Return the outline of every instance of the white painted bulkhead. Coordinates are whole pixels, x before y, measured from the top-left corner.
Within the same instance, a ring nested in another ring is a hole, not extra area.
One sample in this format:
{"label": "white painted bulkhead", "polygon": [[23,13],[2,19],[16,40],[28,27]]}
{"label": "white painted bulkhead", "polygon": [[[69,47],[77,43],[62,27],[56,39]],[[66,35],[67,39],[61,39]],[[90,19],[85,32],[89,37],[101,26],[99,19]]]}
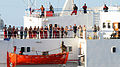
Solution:
{"label": "white painted bulkhead", "polygon": [[12,52],[13,51],[12,47],[13,49],[12,42],[13,41],[8,41],[0,40],[0,67],[7,67],[7,51]]}
{"label": "white painted bulkhead", "polygon": [[[120,67],[120,40],[118,39],[103,39],[99,40],[87,40],[87,50],[86,48],[87,52],[87,57],[86,60],[87,58],[86,65],[87,63],[86,67]],[[112,48],[115,47],[116,47],[116,52],[115,53],[111,52],[113,51]]]}
{"label": "white painted bulkhead", "polygon": [[[30,47],[30,50],[33,51],[31,50],[39,51],[43,51],[50,50],[60,47],[61,43],[61,41],[65,41],[64,42],[67,47],[72,46],[72,51],[70,52],[67,64],[65,65],[68,67],[75,67],[79,64],[78,63],[77,61],[68,61],[70,60],[77,60],[78,58],[79,51],[78,49],[80,46],[80,42],[82,45],[82,51],[85,51],[81,53],[85,55],[85,67],[118,67],[120,66],[119,61],[120,63],[120,50],[119,39],[102,39],[96,40],[98,39],[94,40],[87,40],[76,38],[65,38],[61,39],[22,39],[24,40],[20,39],[14,39],[13,41],[13,39],[9,41],[2,41],[1,39],[0,44],[1,45],[0,50],[1,51],[0,54],[1,54],[0,61],[0,67],[6,67],[6,53],[8,49],[11,52],[13,52],[13,46],[17,46],[17,54],[21,48],[22,47]],[[35,67],[40,66],[45,67],[49,66],[54,67],[54,66],[56,67],[61,65],[35,65]],[[61,49],[53,51],[51,51],[50,54],[57,53],[61,52]],[[36,55],[36,52],[27,52],[23,53],[26,54],[30,54],[28,55],[32,54]],[[116,51],[115,53],[111,52],[113,51],[112,48],[115,47],[116,47]],[[34,65],[27,65],[29,66],[24,65],[22,67],[29,67]],[[39,56],[41,53],[42,52],[38,52]],[[21,67],[22,66],[20,65],[17,67]]]}
{"label": "white painted bulkhead", "polygon": [[25,27],[29,28],[30,26],[34,27],[35,26],[40,26],[41,28],[42,22],[42,18],[38,18],[32,17],[24,16],[24,27]]}
{"label": "white painted bulkhead", "polygon": [[[64,45],[68,46],[67,47],[67,51],[69,51],[69,47],[72,47],[72,51],[69,52],[68,62],[67,62],[66,66],[69,67],[76,67],[78,64],[78,60],[77,62],[78,58],[79,49],[78,49],[81,41],[82,45],[83,45],[87,44],[83,42],[87,42],[83,39],[79,40],[79,38],[65,38],[61,39],[12,39],[9,41],[5,41],[1,40],[1,44],[3,43],[3,45],[1,45],[3,47],[0,47],[1,51],[0,54],[5,55],[1,57],[0,58],[0,67],[6,67],[6,60],[7,55],[6,55],[8,48],[10,49],[8,50],[12,50],[8,52],[13,52],[13,46],[16,46],[17,48],[17,54],[18,54],[21,48],[21,47],[25,47],[25,51],[24,54],[27,55],[34,55],[39,54],[37,55],[42,55],[42,52],[45,51],[50,51],[49,54],[54,54],[62,52],[61,49],[56,49],[61,47],[61,42],[64,41]],[[45,67],[50,66],[48,67],[52,66],[51,67],[61,66],[59,65],[48,65],[44,64],[46,65],[35,65],[35,67],[40,66]],[[30,47],[30,52],[27,52],[27,47]],[[29,67],[32,65],[24,65],[22,67]],[[22,66],[20,65],[16,67],[20,67]],[[5,45],[8,44],[7,46]],[[5,49],[3,48],[6,47]],[[37,50],[37,54],[36,52]],[[83,53],[85,53],[84,51]],[[4,64],[5,66],[3,66]]]}
{"label": "white painted bulkhead", "polygon": [[39,26],[39,27],[47,25],[48,26],[50,24],[54,24],[52,25],[57,24],[60,26],[67,26],[72,25],[73,27],[74,24],[79,25],[83,25],[81,26],[85,25],[88,29],[92,28],[93,24],[93,19],[94,21],[93,15],[95,14],[91,13],[86,14],[80,13],[78,10],[78,15],[73,15],[71,16],[70,14],[65,16],[56,16],[44,18],[40,18],[30,17],[24,16],[24,27],[28,27],[29,29],[30,26],[34,27],[35,26]]}
{"label": "white painted bulkhead", "polygon": [[[103,31],[107,31],[105,32],[104,33],[103,37],[111,38],[110,37],[111,35],[114,31],[113,27],[113,23],[118,22],[120,23],[120,12],[114,11],[116,12],[100,12],[100,21],[99,26],[100,24],[100,29]],[[103,22],[104,24],[105,27],[103,27]],[[108,26],[108,24],[109,24],[109,25]],[[108,27],[109,26],[111,27]]]}

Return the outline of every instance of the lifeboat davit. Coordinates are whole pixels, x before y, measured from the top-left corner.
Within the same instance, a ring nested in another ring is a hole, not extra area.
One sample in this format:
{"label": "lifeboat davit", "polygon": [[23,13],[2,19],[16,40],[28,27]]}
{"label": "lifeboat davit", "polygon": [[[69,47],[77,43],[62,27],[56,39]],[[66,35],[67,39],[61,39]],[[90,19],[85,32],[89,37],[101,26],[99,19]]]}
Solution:
{"label": "lifeboat davit", "polygon": [[[7,64],[13,63],[11,64],[16,65],[26,65],[39,64],[66,64],[68,58],[68,54],[70,53],[66,52],[62,53],[47,55],[21,55],[13,53],[8,52],[7,54],[7,58],[8,60],[6,61],[11,62]],[[9,66],[9,65],[8,64],[8,66]]]}

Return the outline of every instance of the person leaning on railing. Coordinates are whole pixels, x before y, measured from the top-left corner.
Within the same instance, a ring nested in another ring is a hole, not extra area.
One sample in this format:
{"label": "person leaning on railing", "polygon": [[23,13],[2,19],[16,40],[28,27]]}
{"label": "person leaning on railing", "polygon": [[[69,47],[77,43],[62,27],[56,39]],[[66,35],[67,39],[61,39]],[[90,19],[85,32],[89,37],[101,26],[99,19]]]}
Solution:
{"label": "person leaning on railing", "polygon": [[86,2],[83,7],[84,11],[84,13],[87,13],[87,9]]}
{"label": "person leaning on railing", "polygon": [[11,25],[9,25],[8,30],[8,38],[11,39],[12,34],[12,30]]}
{"label": "person leaning on railing", "polygon": [[29,32],[29,38],[32,38],[32,27],[30,25]]}
{"label": "person leaning on railing", "polygon": [[86,39],[86,26],[84,24],[83,29],[83,39]]}
{"label": "person leaning on railing", "polygon": [[79,25],[78,30],[79,30],[79,34],[80,38],[83,38],[83,30],[81,26],[82,25]]}
{"label": "person leaning on railing", "polygon": [[33,36],[32,34],[33,38],[35,38],[36,40],[37,30],[36,26],[35,26],[32,32],[33,32]]}
{"label": "person leaning on railing", "polygon": [[20,31],[20,39],[23,39],[23,26],[21,26]]}
{"label": "person leaning on railing", "polygon": [[44,31],[44,38],[47,39],[48,37],[48,32],[47,34],[48,28],[49,27],[45,26]]}
{"label": "person leaning on railing", "polygon": [[16,37],[19,38],[19,33],[18,35],[19,30],[18,27],[15,29],[16,33]]}
{"label": "person leaning on railing", "polygon": [[54,9],[52,5],[50,5],[50,9],[49,7],[50,11],[52,11],[53,15],[54,13]]}
{"label": "person leaning on railing", "polygon": [[69,31],[68,35],[69,37],[73,37],[72,33],[73,35],[73,29],[71,25],[70,24],[68,31]]}
{"label": "person leaning on railing", "polygon": [[54,24],[53,31],[53,38],[57,38],[56,35],[57,29],[55,25]]}
{"label": "person leaning on railing", "polygon": [[108,12],[108,8],[109,9],[106,5],[106,3],[103,8],[104,12]]}
{"label": "person leaning on railing", "polygon": [[6,24],[3,28],[4,34],[4,39],[7,38],[7,28]]}
{"label": "person leaning on railing", "polygon": [[13,39],[17,37],[16,36],[15,26],[13,26],[12,31],[12,37]]}
{"label": "person leaning on railing", "polygon": [[52,33],[53,29],[52,31],[53,28],[51,23],[49,26],[49,38],[52,38]]}
{"label": "person leaning on railing", "polygon": [[75,25],[74,23],[73,29],[74,35],[74,39],[76,37],[77,29],[76,23]]}
{"label": "person leaning on railing", "polygon": [[64,33],[64,29],[62,25],[61,27],[61,38],[63,38]]}
{"label": "person leaning on railing", "polygon": [[76,16],[77,14],[78,6],[77,8],[76,4],[74,4],[72,14],[71,12],[71,16],[74,12],[75,14]]}
{"label": "person leaning on railing", "polygon": [[37,37],[39,40],[39,30],[40,30],[38,25],[37,30]]}
{"label": "person leaning on railing", "polygon": [[43,30],[44,32],[43,26],[41,26],[40,31],[40,38],[43,39],[44,38],[43,35]]}
{"label": "person leaning on railing", "polygon": [[60,29],[58,25],[57,27],[57,32],[56,33],[58,39],[60,36]]}
{"label": "person leaning on railing", "polygon": [[69,27],[65,26],[65,31],[64,34],[66,38],[68,34],[68,28]]}
{"label": "person leaning on railing", "polygon": [[94,30],[93,28],[94,35],[93,39],[97,39],[97,28],[95,24],[94,26]]}
{"label": "person leaning on railing", "polygon": [[27,37],[27,31],[28,31],[27,27],[25,27],[24,32],[24,39],[28,38]]}

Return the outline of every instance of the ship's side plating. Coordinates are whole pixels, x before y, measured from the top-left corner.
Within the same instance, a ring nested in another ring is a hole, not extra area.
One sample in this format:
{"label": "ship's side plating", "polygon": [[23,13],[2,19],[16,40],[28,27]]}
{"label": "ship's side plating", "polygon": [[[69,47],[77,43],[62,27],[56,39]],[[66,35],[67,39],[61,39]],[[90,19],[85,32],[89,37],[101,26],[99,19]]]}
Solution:
{"label": "ship's side plating", "polygon": [[[87,41],[83,40],[85,39],[79,40],[79,38],[65,38],[61,39],[13,39],[9,41],[1,41],[1,45],[3,42],[3,45],[2,46],[0,49],[4,52],[1,52],[0,54],[2,54],[5,56],[1,56],[1,60],[5,60],[0,62],[3,63],[0,65],[4,64],[6,65],[6,59],[3,57],[6,57],[6,54],[7,50],[11,51],[9,50],[11,50],[12,53],[13,51],[13,46],[16,46],[17,48],[17,52],[18,54],[20,50],[23,46],[25,49],[25,50],[24,54],[31,55],[42,55],[42,52],[47,51],[49,51],[49,54],[53,54],[60,53],[61,51],[60,46],[61,48],[61,42],[64,41],[64,45],[67,46],[67,51],[69,51],[69,55],[67,63],[65,66],[68,67],[74,67],[72,66],[76,67],[78,64],[78,58],[80,43],[83,45],[87,44],[85,42]],[[41,66],[45,67],[49,66],[53,67],[53,66],[57,67],[55,66],[61,66],[59,65],[48,65],[44,64],[46,65],[34,65],[37,66]],[[27,52],[27,47],[30,47],[30,52]],[[27,67],[32,65],[24,65],[21,67]],[[7,47],[6,49],[3,48],[2,47]],[[18,66],[16,67],[18,67],[22,66],[20,65]],[[8,49],[7,49],[8,47],[10,48]],[[7,46],[5,45],[8,44]],[[86,52],[81,52],[84,53]],[[6,66],[2,66],[5,67],[6,67]]]}

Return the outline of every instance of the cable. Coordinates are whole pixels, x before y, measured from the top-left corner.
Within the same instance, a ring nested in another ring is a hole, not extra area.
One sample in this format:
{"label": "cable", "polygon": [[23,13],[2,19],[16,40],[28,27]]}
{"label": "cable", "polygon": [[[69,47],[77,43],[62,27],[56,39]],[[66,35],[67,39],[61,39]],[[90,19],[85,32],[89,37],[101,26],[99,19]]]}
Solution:
{"label": "cable", "polygon": [[[51,49],[53,50],[48,50],[49,52],[60,49],[60,46],[59,48]],[[38,52],[46,52],[44,51],[37,51]],[[33,51],[34,51],[34,50],[33,49]],[[47,50],[46,49],[46,51],[47,51]],[[35,51],[35,52],[36,52],[36,51]]]}

